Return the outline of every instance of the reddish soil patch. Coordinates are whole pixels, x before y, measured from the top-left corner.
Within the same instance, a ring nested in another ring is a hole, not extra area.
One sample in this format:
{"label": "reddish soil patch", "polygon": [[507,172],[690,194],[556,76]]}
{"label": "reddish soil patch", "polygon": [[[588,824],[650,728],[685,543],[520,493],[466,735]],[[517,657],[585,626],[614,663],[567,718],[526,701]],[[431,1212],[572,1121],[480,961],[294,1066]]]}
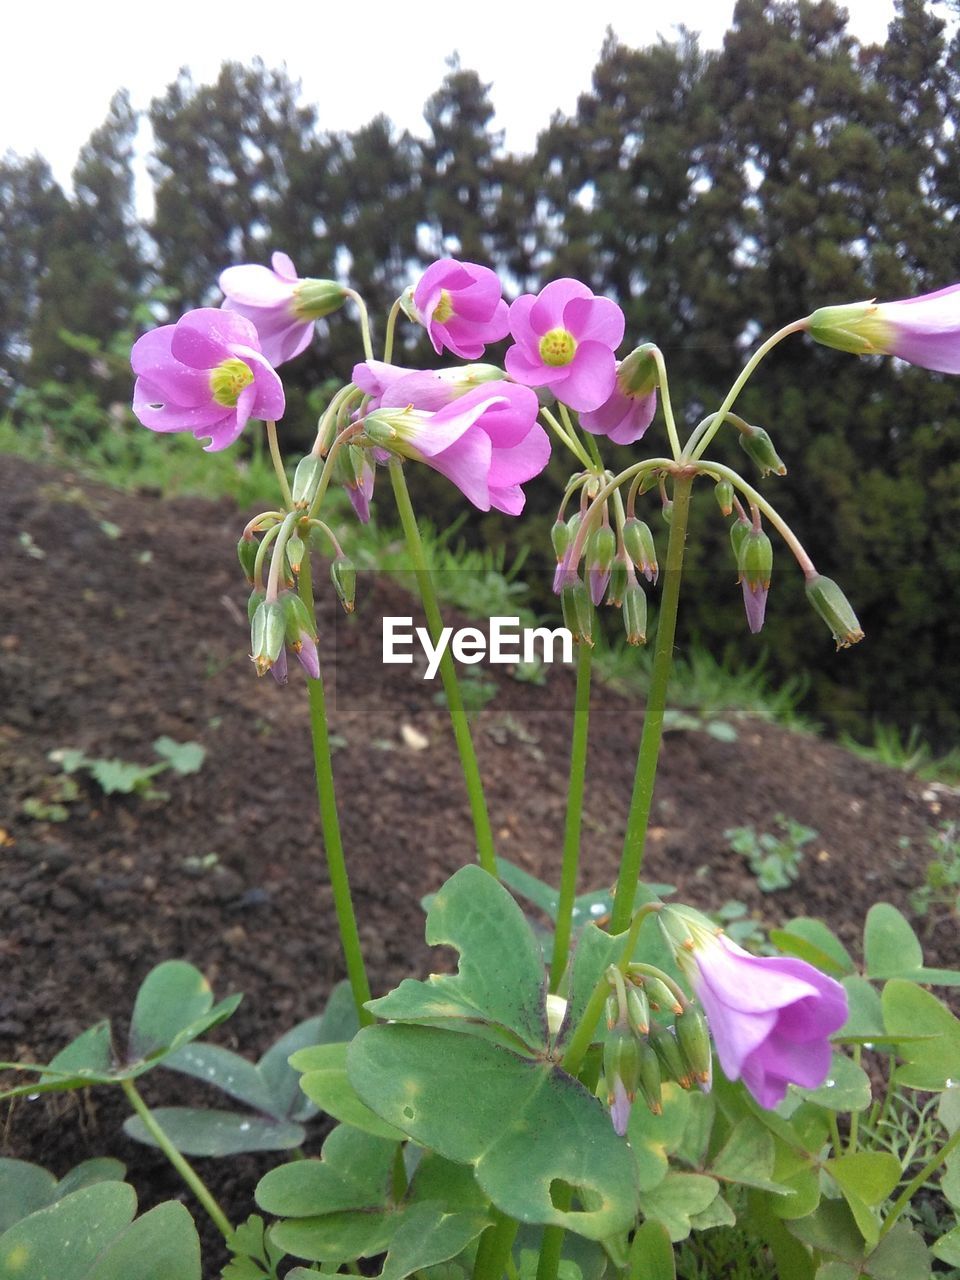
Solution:
{"label": "reddish soil patch", "polygon": [[[122,1020],[146,971],[164,958],[186,957],[208,974],[217,993],[246,992],[240,1011],[217,1033],[221,1042],[255,1057],[292,1024],[319,1011],[342,968],[316,817],[306,703],[296,672],[285,690],[254,678],[249,663],[244,591],[233,549],[243,518],[227,504],[124,495],[6,457],[0,465],[7,607],[0,625],[0,1058],[43,1061],[86,1026],[109,1013]],[[927,836],[937,821],[960,816],[959,795],[856,759],[832,745],[758,722],[740,721],[735,743],[721,743],[702,731],[668,733],[656,793],[646,877],[676,884],[679,898],[709,908],[736,897],[769,924],[800,914],[822,915],[856,949],[866,909],[879,898],[904,908],[930,857]],[[363,583],[358,616],[344,623],[330,591],[320,600],[345,842],[367,960],[376,993],[429,966],[420,900],[473,855],[472,831],[448,721],[415,667],[383,667],[380,617],[417,612],[399,586],[382,580]],[[554,666],[546,686],[520,685],[493,670],[501,692],[473,721],[499,852],[547,880],[558,878],[573,680],[571,671]],[[123,1137],[124,1101],[108,1090],[17,1104],[4,1118],[1,1153],[42,1162],[59,1174],[92,1154],[115,1154],[127,1162],[144,1204],[182,1191],[160,1158]],[[595,689],[581,887],[601,887],[614,879],[640,726],[637,702]],[[208,757],[198,774],[162,779],[169,801],[105,796],[84,778],[65,822],[27,818],[24,801],[51,798],[59,775],[47,753],[69,745],[95,756],[152,762],[150,743],[160,735],[203,743]],[[723,837],[726,827],[750,822],[767,831],[781,811],[819,832],[793,889],[764,896]],[[199,1163],[229,1208],[248,1213],[254,1178],[275,1161],[264,1158]],[[960,965],[956,918],[941,915],[920,921],[932,963]],[[143,1084],[149,1101],[174,1101],[181,1081],[158,1071]],[[428,745],[416,751],[403,740],[402,726],[416,728]],[[191,875],[188,860],[216,854],[214,867]]]}

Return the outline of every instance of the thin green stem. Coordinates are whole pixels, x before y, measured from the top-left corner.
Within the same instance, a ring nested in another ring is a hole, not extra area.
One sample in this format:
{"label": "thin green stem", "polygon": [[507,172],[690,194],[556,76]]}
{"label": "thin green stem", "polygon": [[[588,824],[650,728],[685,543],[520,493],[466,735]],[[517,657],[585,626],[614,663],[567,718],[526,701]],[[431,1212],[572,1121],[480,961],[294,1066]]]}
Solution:
{"label": "thin green stem", "polygon": [[[544,1228],[536,1275],[536,1280],[557,1280],[563,1244],[566,1232],[564,1227],[557,1225],[549,1225]],[[569,1211],[572,1199],[572,1190],[567,1184],[556,1189],[552,1197],[556,1208],[562,1212]]]}
{"label": "thin green stem", "polygon": [[550,979],[550,990],[556,993],[565,972],[570,944],[580,851],[583,800],[588,739],[592,656],[591,645],[581,643],[578,647],[576,688],[561,878]]}
{"label": "thin green stem", "polygon": [[[480,866],[497,878],[497,870],[494,843],[479,767],[452,657],[448,648],[444,648],[439,664],[441,677],[468,795],[475,832]],[[389,468],[400,519],[413,565],[433,645],[437,648],[443,628],[442,619],[400,460],[391,456]]]}
{"label": "thin green stem", "polygon": [[704,460],[699,463],[699,469],[701,473],[728,480],[744,494],[750,504],[762,512],[784,540],[797,560],[800,567],[806,577],[816,576],[816,569],[811,559],[797,536],[768,500],[732,469],[710,460]]}
{"label": "thin green stem", "polygon": [[480,1239],[473,1272],[473,1280],[501,1280],[507,1268],[514,1240],[520,1224],[492,1206],[493,1224],[484,1231]]}
{"label": "thin green stem", "polygon": [[266,597],[269,602],[277,600],[281,573],[283,568],[284,554],[286,544],[293,532],[298,518],[298,513],[294,511],[289,511],[280,526],[272,556],[266,588]]}
{"label": "thin green stem", "polygon": [[700,458],[714,436],[721,427],[740,392],[764,357],[778,344],[793,333],[804,331],[808,326],[805,318],[786,325],[769,337],[752,355],[735,381],[709,426],[703,433],[692,450],[688,447],[681,456],[682,462],[695,461]]}
{"label": "thin green stem", "polygon": [[367,308],[361,295],[353,289],[347,288],[344,293],[353,300],[358,309],[363,346],[366,360],[374,359]]}
{"label": "thin green stem", "polygon": [[383,359],[385,363],[390,363],[392,359],[396,324],[401,308],[400,298],[393,303],[388,316],[386,324]]}
{"label": "thin green stem", "polygon": [[280,452],[275,421],[266,420],[266,428],[271,458],[285,504],[289,508],[293,506],[292,495]]}
{"label": "thin green stem", "polygon": [[657,367],[660,390],[665,422],[672,453],[675,460],[679,460],[681,456],[681,449],[678,432],[673,411],[665,363],[662,353],[659,348],[653,347],[653,357]]}
{"label": "thin green stem", "polygon": [[667,693],[673,662],[673,651],[692,486],[694,472],[678,472],[675,477],[672,518],[665,567],[665,579],[658,620],[654,658],[617,887],[609,929],[613,934],[624,931],[631,917],[634,898],[643,858],[662,735]]}
{"label": "thin green stem", "polygon": [[594,466],[589,456],[580,441],[571,436],[552,413],[541,406],[540,415],[547,423],[554,433],[586,469],[590,471],[594,471]]}
{"label": "thin green stem", "polygon": [[320,509],[333,474],[334,461],[337,455],[347,442],[362,432],[362,425],[358,422],[347,427],[337,435],[329,450],[313,497],[306,515],[308,519],[316,518],[317,513]]}
{"label": "thin green stem", "polygon": [[[858,1111],[853,1111],[850,1116],[849,1131],[849,1137],[847,1147],[847,1154],[854,1154],[858,1148],[859,1126],[860,1115]],[[853,1058],[856,1065],[860,1067],[862,1056],[862,1045],[856,1044],[853,1048]]]}
{"label": "thin green stem", "polygon": [[938,1152],[931,1158],[905,1187],[892,1206],[880,1230],[881,1238],[887,1234],[907,1207],[915,1194],[929,1179],[960,1144],[960,1128],[958,1128]]}
{"label": "thin green stem", "polygon": [[132,1107],[143,1123],[145,1128],[188,1186],[218,1229],[229,1242],[234,1228],[215,1198],[192,1166],[172,1142],[156,1119],[137,1089],[132,1079],[123,1079],[120,1083]]}
{"label": "thin green stem", "polygon": [[[345,963],[360,1026],[372,1024],[375,1019],[363,1006],[372,998],[361,949],[340,830],[326,712],[324,684],[321,676],[317,679],[307,678],[311,726],[319,812],[326,860]],[[299,593],[310,616],[314,618],[314,602],[309,551],[303,559],[298,577]]]}

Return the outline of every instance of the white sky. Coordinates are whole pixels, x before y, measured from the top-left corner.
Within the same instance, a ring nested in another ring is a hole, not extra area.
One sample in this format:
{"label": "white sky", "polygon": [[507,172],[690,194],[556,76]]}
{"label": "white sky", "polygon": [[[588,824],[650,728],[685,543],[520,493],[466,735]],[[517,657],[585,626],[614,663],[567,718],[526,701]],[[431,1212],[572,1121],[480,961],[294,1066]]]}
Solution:
{"label": "white sky", "polygon": [[[228,4],[199,0],[88,0],[84,4],[52,6],[40,0],[9,4],[3,18],[4,68],[0,81],[0,151],[45,155],[61,183],[67,183],[80,146],[104,117],[113,92],[128,87],[135,107],[145,108],[186,64],[197,83],[212,80],[224,60],[248,61],[259,54],[270,68],[285,64],[292,78],[302,80],[304,99],[319,106],[321,129],[353,129],[381,111],[416,134],[423,134],[422,106],[446,74],[445,59],[456,49],[464,66],[476,70],[492,87],[496,127],[505,129],[508,149],[528,150],[555,110],[573,111],[578,94],[588,88],[608,24],[627,45],[644,48],[659,35],[672,39],[679,22],[700,33],[703,46],[719,46],[734,9],[733,0],[609,0],[605,5],[549,0],[482,0],[478,3],[365,0],[229,0]],[[894,0],[847,0],[851,31],[864,42],[883,40]]]}

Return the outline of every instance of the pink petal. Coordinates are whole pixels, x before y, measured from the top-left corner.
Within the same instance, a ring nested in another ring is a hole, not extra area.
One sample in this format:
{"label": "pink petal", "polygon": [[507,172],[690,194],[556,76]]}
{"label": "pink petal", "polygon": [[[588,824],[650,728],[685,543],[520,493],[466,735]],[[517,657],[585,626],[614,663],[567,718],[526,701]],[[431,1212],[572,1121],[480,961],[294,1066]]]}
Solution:
{"label": "pink petal", "polygon": [[273,271],[282,277],[292,282],[296,282],[298,278],[296,270],[291,258],[285,253],[281,251],[275,251],[271,257],[271,264]]}
{"label": "pink petal", "polygon": [[507,448],[493,448],[489,476],[490,487],[509,487],[526,481],[540,474],[548,464],[551,451],[550,437],[537,423],[520,443]]}
{"label": "pink petal", "polygon": [[533,358],[519,345],[508,348],[504,362],[507,373],[517,382],[527,386],[551,386],[562,381],[568,376],[571,366],[555,367],[546,365],[537,358]]}
{"label": "pink petal", "polygon": [[175,327],[168,325],[146,333],[134,345],[131,352],[131,364],[134,372],[151,383],[154,389],[160,391],[158,399],[186,407],[198,407],[210,403],[211,393],[208,371],[187,367],[174,358],[171,352],[171,343]]}
{"label": "pink petal", "polygon": [[563,314],[563,327],[567,329],[581,342],[589,340],[600,342],[614,350],[619,346],[623,338],[625,327],[625,317],[619,306],[610,299],[592,296],[588,298],[574,298],[565,306]]}
{"label": "pink petal", "polygon": [[277,273],[264,266],[250,264],[226,268],[219,277],[220,290],[232,301],[241,305],[260,308],[281,307],[289,303],[292,297],[292,288],[289,282],[278,277]]}
{"label": "pink petal", "polygon": [[605,345],[590,341],[579,343],[573,362],[560,370],[567,375],[562,383],[556,383],[553,388],[558,399],[577,411],[598,409],[609,397],[616,382],[616,361],[612,351]]}
{"label": "pink petal", "polygon": [[547,285],[536,299],[530,311],[530,323],[534,331],[540,336],[552,329],[565,327],[564,320],[564,312],[567,305],[573,300],[579,298],[593,300],[594,296],[591,290],[582,282],[569,278],[562,278]]}
{"label": "pink petal", "polygon": [[490,507],[509,515],[515,516],[521,513],[525,504],[525,496],[519,485],[515,485],[508,488],[490,488],[489,493]]}
{"label": "pink petal", "polygon": [[[504,402],[502,397],[492,396],[484,389],[478,389],[457,401],[451,406],[435,414],[425,416],[423,423],[418,427],[412,441],[413,447],[426,458],[433,458],[447,450],[473,428],[492,405]],[[487,441],[487,467],[489,462],[491,444],[486,433],[482,433]]]}
{"label": "pink petal", "polygon": [[491,453],[490,439],[480,430],[475,430],[461,437],[447,450],[431,458],[425,459],[432,467],[452,481],[475,506],[484,511],[490,509],[490,497],[486,478],[489,470]]}
{"label": "pink petal", "polygon": [[163,390],[144,378],[138,378],[134,389],[133,412],[143,426],[158,432],[197,431],[208,427],[220,421],[226,416],[232,416],[233,411],[217,404],[209,397],[206,404],[192,407],[167,402]]}
{"label": "pink petal", "polygon": [[259,342],[255,328],[249,320],[235,312],[218,308],[201,308],[188,313],[177,322],[171,341],[172,355],[183,363],[199,369],[211,369],[232,356],[232,347],[240,345],[259,350]]}

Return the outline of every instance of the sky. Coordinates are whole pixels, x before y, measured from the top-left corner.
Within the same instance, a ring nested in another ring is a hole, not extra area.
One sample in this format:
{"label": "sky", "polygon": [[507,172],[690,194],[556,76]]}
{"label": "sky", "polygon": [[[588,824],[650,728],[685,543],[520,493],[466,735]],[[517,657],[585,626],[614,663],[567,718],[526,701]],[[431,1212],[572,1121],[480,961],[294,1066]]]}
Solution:
{"label": "sky", "polygon": [[[703,47],[718,47],[732,15],[735,0],[609,0],[605,5],[569,3],[561,8],[547,0],[485,0],[480,4],[367,0],[258,0],[232,0],[229,4],[179,0],[139,5],[103,0],[56,8],[37,1],[10,5],[4,17],[5,68],[0,81],[0,153],[43,154],[62,183],[67,184],[81,144],[103,120],[114,91],[126,87],[136,108],[143,108],[174,79],[180,66],[189,66],[196,82],[211,81],[224,60],[248,61],[258,54],[270,68],[284,64],[293,79],[302,81],[304,99],[318,105],[321,129],[354,129],[381,111],[415,134],[423,134],[422,105],[443,80],[449,55],[458,51],[462,64],[492,84],[491,96],[508,150],[527,152],[555,111],[573,112],[579,94],[587,89],[609,24],[624,43],[637,48],[675,35],[678,23],[700,33]],[[847,0],[851,31],[864,42],[883,40],[895,0]]]}

